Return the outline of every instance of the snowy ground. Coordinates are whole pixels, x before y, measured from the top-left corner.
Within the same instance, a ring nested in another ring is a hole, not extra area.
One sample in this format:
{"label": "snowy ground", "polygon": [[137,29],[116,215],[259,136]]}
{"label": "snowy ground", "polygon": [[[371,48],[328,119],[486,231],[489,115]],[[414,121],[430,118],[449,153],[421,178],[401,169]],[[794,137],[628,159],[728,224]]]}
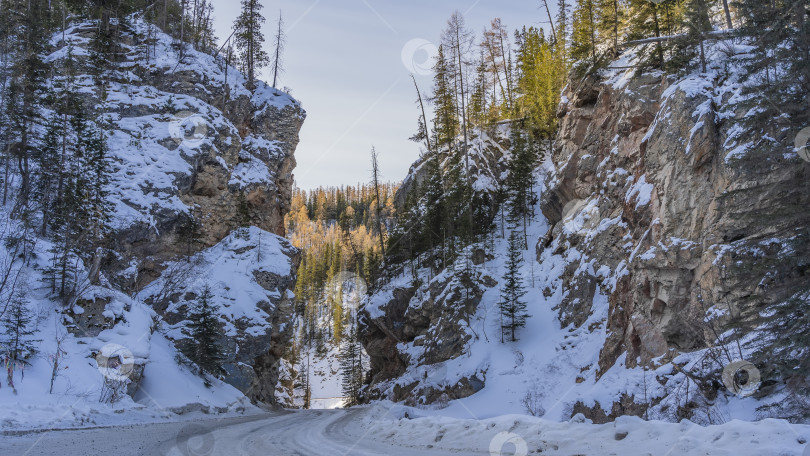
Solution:
{"label": "snowy ground", "polygon": [[568,422],[555,422],[523,416],[507,416],[481,421],[431,417],[407,418],[405,408],[388,402],[372,406],[345,410],[322,410],[274,412],[257,416],[116,427],[7,436],[0,438],[0,454],[9,455],[128,455],[317,455],[336,454],[349,455],[523,455],[533,454],[564,455],[735,455],[807,456],[810,426],[791,425],[782,420],[767,420],[755,423],[735,421],[716,426],[702,427],[685,420],[680,423],[648,422],[635,418],[621,418],[614,423],[596,425],[576,419]]}

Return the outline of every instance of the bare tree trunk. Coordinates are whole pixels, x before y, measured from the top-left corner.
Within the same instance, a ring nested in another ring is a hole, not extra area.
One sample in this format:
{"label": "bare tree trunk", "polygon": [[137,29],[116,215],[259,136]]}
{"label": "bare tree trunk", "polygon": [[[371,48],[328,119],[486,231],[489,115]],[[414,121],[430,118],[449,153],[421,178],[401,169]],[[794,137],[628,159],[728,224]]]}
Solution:
{"label": "bare tree trunk", "polygon": [[421,111],[422,119],[423,124],[425,128],[425,139],[429,155],[432,151],[430,141],[430,136],[428,130],[426,115],[422,97],[421,98],[421,93],[412,73],[411,75],[416,91]]}
{"label": "bare tree trunk", "polygon": [[[464,143],[465,168],[468,185],[472,188],[472,179],[469,161],[469,154],[470,154],[468,142],[467,120],[465,94],[464,76],[461,42],[461,31],[459,25],[455,29],[456,38],[455,42],[458,67],[459,82],[461,97],[462,127],[463,129]],[[473,228],[472,199],[473,196],[471,191],[468,212],[468,220],[470,232],[470,239],[472,239]]]}
{"label": "bare tree trunk", "polygon": [[723,7],[728,30],[729,29],[733,29],[733,24],[729,7],[728,0],[723,0]]}
{"label": "bare tree trunk", "polygon": [[277,79],[279,74],[281,70],[281,55],[284,44],[283,26],[284,22],[280,11],[277,25],[277,29],[275,39],[275,55],[273,69],[273,88],[277,87]]}
{"label": "bare tree trunk", "polygon": [[382,218],[381,198],[379,182],[379,177],[378,156],[374,147],[373,146],[371,155],[372,161],[373,183],[377,201],[376,208],[379,229],[380,245],[382,258],[385,259],[385,247],[384,234],[385,236],[384,224]]}
{"label": "bare tree trunk", "polygon": [[[658,13],[657,4],[653,4],[653,15],[656,37],[657,38],[661,37],[659,20]],[[662,68],[664,64],[663,48],[659,41],[656,47],[659,59],[659,64]]]}
{"label": "bare tree trunk", "polygon": [[547,0],[543,0],[548,17],[553,39],[556,44],[557,40],[557,37],[554,24],[554,20],[550,12],[550,11]]}

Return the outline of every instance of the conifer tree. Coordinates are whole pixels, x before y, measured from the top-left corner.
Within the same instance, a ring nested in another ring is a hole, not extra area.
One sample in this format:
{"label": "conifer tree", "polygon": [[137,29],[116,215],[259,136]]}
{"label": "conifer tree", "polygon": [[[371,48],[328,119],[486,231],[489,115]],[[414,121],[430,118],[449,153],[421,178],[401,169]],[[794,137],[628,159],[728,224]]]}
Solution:
{"label": "conifer tree", "polygon": [[[810,4],[807,0],[793,1],[778,0],[765,2],[753,0],[737,0],[736,9],[742,20],[741,33],[750,37],[754,46],[745,62],[747,77],[746,92],[752,96],[749,101],[752,114],[747,120],[749,125],[758,132],[772,124],[777,131],[787,126],[790,130],[788,136],[793,139],[798,131],[810,122],[810,114],[807,109],[806,94],[810,92]],[[775,132],[767,134],[777,138],[781,133]],[[783,122],[772,122],[779,118],[790,119]]]}
{"label": "conifer tree", "polygon": [[263,48],[264,38],[261,28],[266,19],[260,13],[262,6],[259,0],[241,0],[242,11],[234,23],[234,34],[235,46],[239,52],[241,65],[247,76],[250,88],[255,87],[256,72],[270,63],[269,56]]}
{"label": "conifer tree", "polygon": [[588,60],[592,63],[596,62],[597,32],[596,9],[595,0],[578,0],[577,5],[573,13],[571,52],[572,58],[576,60]]}
{"label": "conifer tree", "polygon": [[625,0],[596,0],[596,27],[601,41],[609,44],[613,56],[618,56],[619,50],[619,41],[622,23],[624,16],[624,4]]}
{"label": "conifer tree", "polygon": [[522,122],[516,122],[512,127],[510,135],[511,145],[511,157],[508,163],[509,174],[506,183],[510,206],[510,219],[516,223],[521,222],[523,227],[523,237],[524,243],[528,249],[527,230],[528,220],[530,216],[535,199],[534,189],[535,181],[534,171],[537,160],[536,148],[528,142],[523,132]]}
{"label": "conifer tree", "polygon": [[[225,358],[218,342],[222,329],[218,316],[218,307],[215,303],[210,287],[206,285],[188,316],[190,322],[185,330],[187,335],[193,340],[186,351],[186,355],[198,365],[201,374],[206,373],[216,377],[223,373],[222,365]],[[206,386],[211,386],[209,381],[205,380]]]}
{"label": "conifer tree", "polygon": [[363,383],[362,347],[358,340],[358,338],[356,326],[352,326],[348,336],[342,346],[340,355],[341,384],[343,393],[346,398],[344,405],[349,406],[357,405],[361,399],[361,390]]}
{"label": "conifer tree", "polygon": [[445,57],[444,45],[440,45],[438,51],[434,68],[434,87],[431,101],[434,106],[435,117],[433,124],[433,129],[434,144],[436,149],[449,146],[457,136],[459,131],[458,110],[452,80],[452,73],[448,61]]}
{"label": "conifer tree", "polygon": [[482,58],[476,69],[476,77],[470,99],[470,112],[469,116],[471,125],[481,127],[488,121],[487,116],[487,106],[488,80],[487,67]]}
{"label": "conifer tree", "polygon": [[527,293],[523,284],[523,280],[520,270],[523,263],[522,252],[522,245],[519,232],[513,229],[510,234],[508,255],[506,263],[506,269],[501,288],[501,297],[499,304],[501,319],[501,342],[505,341],[506,334],[510,336],[512,342],[517,341],[517,330],[525,326],[528,315],[526,302],[522,299]]}
{"label": "conifer tree", "polygon": [[3,315],[2,322],[4,329],[2,344],[5,354],[5,363],[8,368],[7,384],[16,391],[13,378],[16,368],[23,368],[30,363],[31,358],[36,354],[36,342],[33,338],[37,331],[32,326],[34,319],[33,313],[28,307],[28,303],[24,292],[18,290],[10,302],[9,307]]}

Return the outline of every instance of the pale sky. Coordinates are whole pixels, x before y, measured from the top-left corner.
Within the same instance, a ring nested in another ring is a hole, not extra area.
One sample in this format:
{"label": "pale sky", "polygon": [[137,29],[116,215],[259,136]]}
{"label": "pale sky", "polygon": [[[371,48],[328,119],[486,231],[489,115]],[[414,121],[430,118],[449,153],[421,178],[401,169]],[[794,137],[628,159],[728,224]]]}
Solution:
{"label": "pale sky", "polygon": [[[301,101],[308,115],[301,132],[301,141],[296,152],[298,165],[294,172],[298,187],[307,189],[323,185],[343,185],[370,181],[370,147],[375,146],[379,154],[381,171],[385,180],[396,181],[404,178],[410,165],[419,156],[419,145],[407,140],[415,131],[419,114],[415,102],[416,96],[409,74],[414,71],[423,94],[431,92],[431,78],[428,72],[433,63],[426,61],[453,10],[463,12],[469,26],[479,37],[492,18],[500,17],[510,31],[531,25],[547,28],[547,17],[540,1],[520,0],[262,0],[268,53],[276,19],[281,9],[286,21],[287,45],[284,55],[285,72],[280,79],[279,88],[289,87],[293,96]],[[233,21],[239,12],[239,0],[213,0],[216,32],[221,42],[230,35]],[[264,71],[264,80],[270,80],[269,71]]]}

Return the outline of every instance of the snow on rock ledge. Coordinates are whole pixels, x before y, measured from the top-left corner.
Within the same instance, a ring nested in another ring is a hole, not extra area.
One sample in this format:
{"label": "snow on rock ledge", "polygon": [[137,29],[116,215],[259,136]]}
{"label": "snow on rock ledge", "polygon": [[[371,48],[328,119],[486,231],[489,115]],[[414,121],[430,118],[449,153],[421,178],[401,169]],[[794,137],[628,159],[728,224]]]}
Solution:
{"label": "snow on rock ledge", "polygon": [[225,368],[226,374],[225,381],[241,391],[252,400],[270,403],[274,402],[274,392],[278,376],[279,363],[293,330],[292,320],[293,314],[292,292],[300,259],[299,251],[285,239],[255,227],[236,230],[216,245],[187,259],[171,263],[161,277],[142,291],[141,296],[156,309],[166,323],[166,334],[181,350],[195,343],[184,331],[187,316],[205,287],[209,286],[214,298],[213,302],[219,307],[219,318],[222,328],[220,344],[226,356]]}
{"label": "snow on rock ledge", "polygon": [[111,132],[108,142],[113,176],[108,189],[115,210],[111,223],[115,231],[111,252],[101,265],[112,281],[126,291],[137,291],[158,277],[165,263],[187,252],[177,234],[190,215],[201,224],[200,240],[191,246],[195,251],[215,244],[244,222],[283,236],[283,219],[289,208],[293,183],[294,153],[306,114],[298,101],[260,81],[254,90],[247,90],[245,77],[233,67],[227,67],[222,60],[186,47],[182,60],[171,38],[134,15],[123,28],[121,41],[116,43],[123,58],[116,70],[105,73],[109,79],[103,93],[90,76],[92,64],[87,47],[95,30],[93,23],[82,23],[54,36],[48,62],[58,68],[71,54],[83,75],[76,78],[78,89],[98,111],[98,118],[110,122]]}

